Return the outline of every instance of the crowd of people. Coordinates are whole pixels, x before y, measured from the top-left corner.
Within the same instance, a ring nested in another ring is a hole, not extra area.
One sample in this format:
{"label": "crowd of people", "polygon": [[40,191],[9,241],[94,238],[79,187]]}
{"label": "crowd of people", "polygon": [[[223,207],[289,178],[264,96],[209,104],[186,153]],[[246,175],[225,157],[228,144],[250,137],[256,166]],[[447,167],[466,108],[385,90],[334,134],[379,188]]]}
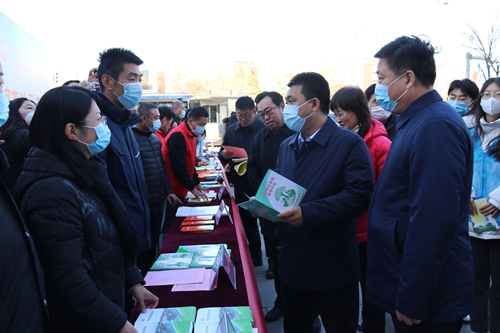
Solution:
{"label": "crowd of people", "polygon": [[[500,333],[500,131],[500,78],[487,79],[480,90],[473,81],[466,79],[452,81],[445,101],[433,88],[436,72],[433,46],[422,38],[403,36],[378,50],[377,83],[364,90],[354,86],[343,87],[331,96],[328,82],[319,73],[299,73],[290,80],[286,95],[265,91],[254,98],[243,96],[237,99],[234,114],[222,120],[223,145],[244,148],[249,157],[246,173],[236,172],[232,153],[221,148],[219,156],[239,204],[255,194],[269,168],[307,189],[300,206],[279,214],[279,224],[258,217],[241,208],[240,213],[254,267],[263,265],[261,232],[268,264],[266,277],[274,280],[276,298],[273,309],[264,316],[269,323],[284,317],[285,333],[307,333],[324,327],[327,332],[385,332],[385,313],[391,314],[396,332],[460,332],[463,318],[469,315],[472,332]],[[137,332],[127,319],[135,303],[142,312],[157,306],[159,299],[144,287],[144,277],[155,260],[179,205],[190,191],[196,198],[207,198],[194,167],[200,165],[209,114],[202,106],[187,110],[183,101],[174,101],[170,107],[141,102],[141,59],[128,49],[114,48],[101,52],[98,67],[91,70],[87,81],[70,81],[45,93],[38,104],[23,97],[10,101],[1,87],[5,79],[0,66],[0,206],[2,211],[0,242],[5,257],[1,262],[1,332]],[[471,218],[482,215],[489,223],[478,227]],[[359,305],[359,283],[362,291],[362,316],[358,319]]]}

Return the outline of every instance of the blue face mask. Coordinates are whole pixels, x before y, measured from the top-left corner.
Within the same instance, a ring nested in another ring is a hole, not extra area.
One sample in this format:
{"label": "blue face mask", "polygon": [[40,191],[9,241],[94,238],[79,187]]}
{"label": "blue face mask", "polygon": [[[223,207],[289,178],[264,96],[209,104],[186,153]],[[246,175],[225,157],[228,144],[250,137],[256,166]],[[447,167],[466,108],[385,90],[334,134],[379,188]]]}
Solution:
{"label": "blue face mask", "polygon": [[203,134],[205,130],[205,126],[196,126],[196,129],[195,130],[191,130],[192,132],[195,136],[199,136]]}
{"label": "blue face mask", "polygon": [[375,91],[374,95],[375,93],[376,100],[380,107],[381,107],[385,110],[391,112],[395,109],[396,106],[398,101],[404,96],[409,89],[406,89],[406,90],[396,101],[392,101],[389,96],[388,92],[388,88],[395,82],[402,78],[406,72],[401,75],[401,76],[394,80],[391,84],[387,85],[376,83]]}
{"label": "blue face mask", "polygon": [[310,102],[313,99],[311,99],[299,106],[297,105],[285,105],[284,112],[283,110],[284,119],[286,126],[291,130],[299,133],[304,124],[307,118],[308,118],[314,114],[314,112],[305,118],[300,117],[298,113],[300,108],[301,107],[306,104]]}
{"label": "blue face mask", "polygon": [[2,126],[5,124],[9,117],[9,105],[10,103],[6,94],[5,91],[3,91],[0,97],[0,126]]}
{"label": "blue face mask", "polygon": [[145,123],[148,128],[149,128],[151,132],[155,132],[160,129],[161,125],[161,121],[160,119],[152,121],[149,117],[145,117],[148,119],[153,123],[153,127],[150,127]]}
{"label": "blue face mask", "polygon": [[186,112],[184,109],[181,113],[180,117],[179,115],[180,119],[182,119],[186,116]]}
{"label": "blue face mask", "polygon": [[130,109],[138,105],[142,97],[142,87],[140,82],[128,83],[123,84],[113,79],[116,82],[124,87],[124,95],[118,96],[113,90],[113,92],[117,97],[119,101],[123,104],[125,108]]}
{"label": "blue face mask", "polygon": [[455,100],[453,101],[452,100],[448,101],[449,106],[450,105],[462,116],[466,113],[468,108],[469,104]]}
{"label": "blue face mask", "polygon": [[77,141],[85,145],[86,145],[91,155],[93,156],[105,150],[109,143],[111,137],[111,133],[108,126],[101,122],[100,124],[94,127],[88,126],[82,126],[88,128],[93,128],[95,131],[98,138],[95,142],[89,144],[79,140]]}

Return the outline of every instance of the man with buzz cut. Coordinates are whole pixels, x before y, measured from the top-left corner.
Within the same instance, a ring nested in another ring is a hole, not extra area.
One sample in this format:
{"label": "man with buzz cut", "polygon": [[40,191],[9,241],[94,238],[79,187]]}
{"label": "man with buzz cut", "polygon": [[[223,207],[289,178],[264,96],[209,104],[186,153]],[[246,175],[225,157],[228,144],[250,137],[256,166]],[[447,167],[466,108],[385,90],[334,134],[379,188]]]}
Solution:
{"label": "man with buzz cut", "polygon": [[462,118],[449,104],[444,101],[433,87],[436,77],[434,49],[430,43],[415,36],[409,37],[403,36],[389,43],[374,55],[379,59],[377,67],[378,81],[374,91],[377,103],[385,110],[401,115],[396,125],[396,134],[373,195],[368,214],[368,252],[366,285],[368,301],[392,315],[396,332],[427,332],[456,333],[460,331],[463,318],[472,312],[474,305],[474,266],[468,230],[468,223],[474,159],[471,136]]}
{"label": "man with buzz cut", "polygon": [[289,129],[298,132],[281,143],[275,171],[306,189],[305,196],[299,206],[278,215],[280,221],[277,227],[279,268],[284,308],[284,328],[286,333],[310,333],[315,319],[320,314],[326,332],[356,333],[359,303],[358,284],[360,277],[356,217],[368,208],[374,185],[374,176],[371,155],[363,139],[355,133],[337,126],[329,117],[330,88],[324,77],[316,73],[300,73],[290,80],[285,100],[284,121]]}
{"label": "man with buzz cut", "polygon": [[102,93],[98,93],[102,101],[101,111],[107,118],[107,124],[111,132],[111,141],[105,150],[98,156],[105,161],[109,179],[119,197],[123,202],[137,230],[140,254],[136,263],[144,277],[150,268],[147,264],[148,251],[151,247],[150,220],[148,197],[142,161],[139,148],[131,128],[143,119],[128,110],[139,104],[142,95],[141,80],[142,75],[139,66],[144,62],[131,51],[121,48],[111,48],[100,53],[97,74]]}

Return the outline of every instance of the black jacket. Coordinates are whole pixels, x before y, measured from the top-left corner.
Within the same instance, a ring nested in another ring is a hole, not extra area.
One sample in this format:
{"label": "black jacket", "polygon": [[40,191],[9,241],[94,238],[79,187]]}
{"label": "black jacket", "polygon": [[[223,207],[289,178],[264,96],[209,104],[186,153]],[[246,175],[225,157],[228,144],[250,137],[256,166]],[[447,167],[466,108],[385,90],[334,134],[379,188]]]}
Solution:
{"label": "black jacket", "polygon": [[394,137],[396,134],[397,133],[396,124],[400,116],[401,115],[392,114],[391,115],[387,120],[386,124],[384,125],[386,130],[388,134],[388,139],[392,141],[393,141]]}
{"label": "black jacket", "polygon": [[[43,274],[35,247],[30,233],[26,227],[10,194],[0,180],[0,252],[2,256],[0,263],[0,294],[2,298],[0,302],[0,311],[2,319],[0,321],[0,332],[30,332],[39,333],[48,332],[48,314]],[[5,160],[4,154],[0,150],[0,160]],[[0,175],[4,174],[5,170],[0,170]]]}
{"label": "black jacket", "polygon": [[29,128],[17,127],[3,133],[0,139],[5,140],[4,144],[0,145],[0,149],[4,152],[11,168],[3,174],[0,178],[11,193],[14,193],[14,187],[23,167],[25,157],[26,157],[32,145],[29,135]]}
{"label": "black jacket", "polygon": [[[96,183],[88,189],[78,185],[74,173],[53,155],[37,148],[33,148],[26,159],[22,173],[16,186],[15,198],[20,204],[20,210],[31,232],[40,257],[40,261],[45,272],[45,280],[52,332],[118,332],[128,320],[123,310],[125,292],[137,284],[144,282],[140,273],[135,265],[124,265],[120,237],[121,223],[127,223],[133,229],[132,223],[121,201],[114,191],[107,177],[104,165],[91,169]],[[129,238],[135,240],[135,233]]]}
{"label": "black jacket", "polygon": [[[259,131],[252,141],[251,146],[251,155],[248,162],[247,169],[247,176],[255,194],[256,193],[264,177],[269,169],[274,170],[278,156],[281,143],[290,136],[296,133],[288,128],[285,124],[279,131],[275,132],[266,127]],[[276,228],[277,224],[261,218],[261,230],[263,235],[270,238],[275,238],[273,234]]]}
{"label": "black jacket", "polygon": [[[262,121],[257,118],[254,121],[249,127],[241,127],[239,123],[235,123],[227,128],[223,140],[222,145],[244,148],[250,158],[252,152],[252,148],[251,144],[253,139],[261,129],[265,127]],[[239,176],[234,170],[234,163],[230,160],[226,160],[222,158],[222,147],[219,156],[223,163],[228,163],[232,166],[231,171],[229,174],[229,178],[230,182],[234,183],[235,189],[235,196],[238,202],[246,201],[247,199],[244,194],[253,195],[254,191],[250,184],[246,172],[243,176]]]}
{"label": "black jacket", "polygon": [[124,204],[137,230],[140,251],[148,250],[151,246],[150,227],[150,216],[148,199],[143,167],[139,149],[131,128],[134,125],[141,121],[141,118],[125,109],[117,109],[103,94],[99,93],[102,103],[100,110],[107,118],[107,123],[111,133],[111,140],[105,151],[99,154],[99,157],[104,160],[107,166],[108,177],[116,192]]}
{"label": "black jacket", "polygon": [[151,207],[160,205],[164,202],[167,195],[173,194],[173,191],[169,181],[168,175],[165,168],[165,165],[161,151],[162,144],[155,133],[147,133],[137,128],[133,128],[133,132],[140,150],[148,194],[150,208]]}

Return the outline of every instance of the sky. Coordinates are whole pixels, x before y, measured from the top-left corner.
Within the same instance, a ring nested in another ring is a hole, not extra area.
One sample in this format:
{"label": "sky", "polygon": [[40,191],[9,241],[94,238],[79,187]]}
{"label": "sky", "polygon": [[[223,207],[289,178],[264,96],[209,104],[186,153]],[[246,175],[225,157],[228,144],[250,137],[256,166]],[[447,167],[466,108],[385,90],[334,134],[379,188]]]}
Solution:
{"label": "sky", "polygon": [[385,44],[402,35],[427,35],[433,45],[441,45],[443,51],[438,60],[452,66],[465,67],[466,37],[462,34],[467,31],[465,23],[469,21],[478,26],[483,26],[500,7],[498,2],[486,0],[424,0],[332,1],[318,0],[216,1],[173,1],[169,0],[157,1],[106,1],[17,0],[0,2],[0,11],[44,45],[49,57],[49,67],[70,69],[79,73],[96,66],[99,52],[110,47],[123,47],[132,50],[145,62],[142,68],[163,71],[178,69],[187,73],[205,72],[232,65],[233,60],[257,62],[260,72],[277,72],[293,67],[304,69],[344,56],[369,58]]}

